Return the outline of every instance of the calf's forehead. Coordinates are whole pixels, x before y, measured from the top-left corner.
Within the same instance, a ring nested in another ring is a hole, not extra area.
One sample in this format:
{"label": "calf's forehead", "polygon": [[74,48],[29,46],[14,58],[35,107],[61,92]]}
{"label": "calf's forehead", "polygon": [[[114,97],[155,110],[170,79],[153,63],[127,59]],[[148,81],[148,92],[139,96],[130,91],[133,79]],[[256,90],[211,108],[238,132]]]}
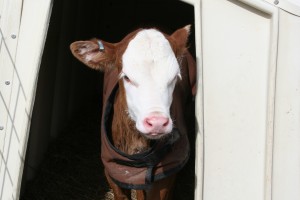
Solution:
{"label": "calf's forehead", "polygon": [[168,79],[173,77],[179,73],[179,66],[176,58],[171,46],[169,42],[162,33],[154,29],[146,29],[148,30],[143,30],[137,33],[137,35],[129,42],[128,46],[123,55],[122,61],[123,65],[123,72],[130,76],[135,76],[132,78],[141,79],[151,76],[154,77]]}

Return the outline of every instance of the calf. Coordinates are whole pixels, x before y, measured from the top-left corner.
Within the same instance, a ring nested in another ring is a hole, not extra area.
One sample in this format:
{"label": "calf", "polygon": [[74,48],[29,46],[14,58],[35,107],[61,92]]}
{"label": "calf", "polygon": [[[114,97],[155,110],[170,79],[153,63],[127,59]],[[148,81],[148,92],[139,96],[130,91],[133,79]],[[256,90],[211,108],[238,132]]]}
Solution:
{"label": "calf", "polygon": [[195,62],[187,50],[186,45],[191,26],[186,26],[169,35],[163,33],[156,29],[139,29],[129,34],[120,43],[110,43],[96,39],[85,41],[78,41],[71,44],[71,50],[74,56],[86,65],[91,68],[105,72],[104,81],[103,109],[101,135],[101,155],[105,168],[105,174],[109,184],[113,190],[115,199],[130,199],[130,190],[134,188],[137,192],[137,199],[171,199],[174,182],[176,174],[187,162],[189,155],[189,145],[187,137],[187,120],[193,119],[193,116],[189,116],[188,109],[192,103],[192,99],[195,94],[196,70]]}

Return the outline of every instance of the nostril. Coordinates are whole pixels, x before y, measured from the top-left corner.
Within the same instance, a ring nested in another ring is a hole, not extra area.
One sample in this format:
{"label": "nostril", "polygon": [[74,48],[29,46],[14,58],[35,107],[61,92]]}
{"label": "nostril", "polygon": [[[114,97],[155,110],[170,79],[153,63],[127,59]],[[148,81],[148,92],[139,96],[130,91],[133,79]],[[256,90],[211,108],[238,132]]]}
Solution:
{"label": "nostril", "polygon": [[151,127],[154,125],[149,121],[151,120],[147,119],[145,121],[146,125],[147,125]]}
{"label": "nostril", "polygon": [[163,123],[164,128],[165,127],[169,124],[169,119],[165,119],[167,120]]}

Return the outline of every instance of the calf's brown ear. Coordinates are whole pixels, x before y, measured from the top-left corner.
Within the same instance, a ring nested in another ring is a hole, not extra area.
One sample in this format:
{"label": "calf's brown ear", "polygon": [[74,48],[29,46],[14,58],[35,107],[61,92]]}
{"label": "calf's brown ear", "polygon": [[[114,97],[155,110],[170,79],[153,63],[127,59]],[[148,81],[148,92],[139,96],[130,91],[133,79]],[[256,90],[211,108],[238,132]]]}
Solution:
{"label": "calf's brown ear", "polygon": [[83,41],[79,41],[73,42],[70,46],[71,51],[74,56],[83,63],[89,67],[93,69],[103,71],[107,71],[113,68],[115,64],[115,57],[116,47],[114,44],[103,41],[101,40],[93,39],[91,40]]}
{"label": "calf's brown ear", "polygon": [[184,27],[177,30],[171,35],[170,34],[169,38],[168,38],[170,42],[175,54],[177,57],[181,57],[185,52],[187,50],[187,46],[188,38],[190,34],[190,31],[191,25],[188,25]]}

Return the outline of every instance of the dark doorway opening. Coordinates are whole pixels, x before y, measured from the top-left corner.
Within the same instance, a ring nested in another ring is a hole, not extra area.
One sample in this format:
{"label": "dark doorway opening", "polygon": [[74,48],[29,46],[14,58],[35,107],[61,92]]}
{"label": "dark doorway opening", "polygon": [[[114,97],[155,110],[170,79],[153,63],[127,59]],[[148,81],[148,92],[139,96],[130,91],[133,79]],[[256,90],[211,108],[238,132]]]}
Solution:
{"label": "dark doorway opening", "polygon": [[[42,199],[110,199],[100,159],[100,126],[102,94],[102,81],[103,77],[101,73],[89,69],[74,59],[69,50],[70,43],[77,40],[84,40],[96,37],[111,42],[118,42],[128,33],[140,27],[157,27],[169,33],[188,24],[194,24],[194,8],[190,5],[179,1],[143,0],[126,0],[122,1],[100,0],[96,1],[86,0],[54,0],[51,18],[41,64],[28,144],[21,188],[21,199],[25,200]],[[188,166],[188,170],[178,177],[175,199],[193,199],[194,187],[194,148]],[[190,38],[190,51],[195,58],[194,28],[192,25],[192,32]],[[194,147],[194,140],[192,139],[190,144]]]}

